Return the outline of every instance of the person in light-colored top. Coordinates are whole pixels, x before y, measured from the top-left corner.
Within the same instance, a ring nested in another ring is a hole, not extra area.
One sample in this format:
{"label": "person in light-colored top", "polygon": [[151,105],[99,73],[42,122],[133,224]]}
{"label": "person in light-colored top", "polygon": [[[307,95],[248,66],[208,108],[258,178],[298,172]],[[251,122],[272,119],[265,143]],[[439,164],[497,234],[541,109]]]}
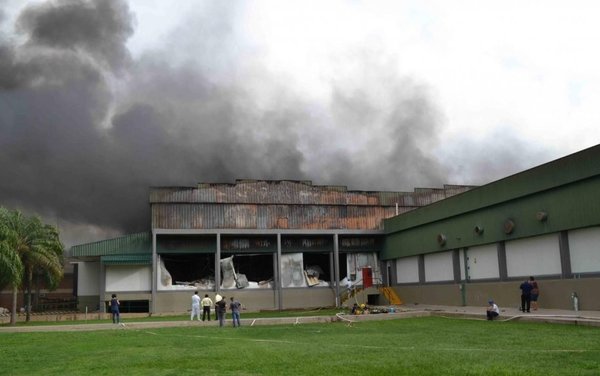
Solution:
{"label": "person in light-colored top", "polygon": [[487,316],[487,320],[492,320],[497,317],[498,317],[500,312],[497,304],[495,304],[493,300],[489,300],[488,303],[489,304],[487,308],[486,314]]}
{"label": "person in light-colored top", "polygon": [[196,290],[194,294],[192,297],[192,304],[191,319],[189,320],[193,320],[195,315],[199,321],[200,319],[200,301],[201,301],[197,291]]}
{"label": "person in light-colored top", "polygon": [[202,317],[202,321],[205,321],[206,317],[210,322],[210,314],[211,308],[213,304],[212,300],[209,298],[208,294],[205,294],[205,296],[201,301],[201,305],[203,309]]}

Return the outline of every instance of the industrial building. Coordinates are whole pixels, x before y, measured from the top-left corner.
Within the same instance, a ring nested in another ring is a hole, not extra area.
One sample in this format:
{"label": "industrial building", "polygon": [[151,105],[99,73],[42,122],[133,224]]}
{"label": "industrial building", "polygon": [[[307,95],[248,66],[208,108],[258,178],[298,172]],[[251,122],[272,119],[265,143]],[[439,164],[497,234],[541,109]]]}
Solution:
{"label": "industrial building", "polygon": [[393,272],[394,289],[405,301],[449,305],[485,305],[491,297],[501,306],[518,307],[520,299],[519,283],[533,275],[540,285],[540,306],[550,308],[600,310],[600,301],[596,292],[600,290],[600,144],[593,147],[471,190],[464,193],[384,221],[384,248],[379,257]]}
{"label": "industrial building", "polygon": [[[441,189],[417,189],[413,192],[374,192],[348,191],[344,186],[318,186],[306,181],[273,181],[239,180],[232,184],[201,183],[196,187],[157,187],[150,190],[151,228],[149,232],[72,247],[71,254],[76,263],[76,286],[80,309],[102,309],[112,293],[118,293],[125,312],[179,313],[188,309],[192,291],[237,297],[249,310],[306,308],[341,305],[348,282],[359,288],[373,284],[391,289],[406,302],[427,304],[464,305],[483,305],[492,297],[502,306],[519,304],[519,283],[530,276],[535,276],[541,286],[540,307],[571,309],[575,300],[579,309],[599,310],[600,302],[594,295],[600,285],[600,145],[479,187],[465,186],[446,186]],[[386,304],[386,297],[373,294],[379,304]]]}
{"label": "industrial building", "polygon": [[413,192],[373,192],[351,191],[341,186],[317,186],[307,181],[269,181],[239,180],[232,184],[216,184],[202,183],[195,187],[159,187],[150,189],[151,231],[73,247],[70,255],[76,260],[77,292],[80,309],[101,309],[112,293],[119,294],[123,311],[161,313],[182,311],[188,308],[191,291],[213,294],[219,292],[225,296],[233,294],[251,310],[337,306],[349,280],[353,285],[362,286],[363,268],[371,271],[369,278],[380,285],[383,278],[379,257],[384,241],[383,220],[455,195],[471,188],[467,186],[446,186],[441,189],[417,189]]}

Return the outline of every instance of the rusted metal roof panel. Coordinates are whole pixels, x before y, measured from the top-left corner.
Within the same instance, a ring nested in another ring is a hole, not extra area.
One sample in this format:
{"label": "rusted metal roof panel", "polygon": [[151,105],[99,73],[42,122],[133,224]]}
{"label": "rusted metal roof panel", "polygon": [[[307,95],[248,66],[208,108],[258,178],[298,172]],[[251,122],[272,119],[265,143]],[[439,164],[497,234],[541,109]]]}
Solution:
{"label": "rusted metal roof panel", "polygon": [[164,187],[150,188],[150,203],[234,203],[241,204],[330,205],[367,205],[392,206],[397,203],[402,206],[423,206],[442,199],[461,191],[461,186],[452,186],[448,189],[417,188],[414,192],[407,192],[349,191],[343,186],[314,186],[311,182],[300,181],[237,180],[235,184],[211,183],[203,183],[195,187]]}
{"label": "rusted metal roof panel", "polygon": [[203,183],[195,187],[177,187],[151,188],[152,228],[179,229],[360,229],[382,229],[381,220],[440,200],[468,188],[461,186],[450,186],[439,189],[419,188],[412,192],[349,191],[343,186],[315,186],[309,181],[292,181],[238,180],[235,184]]}
{"label": "rusted metal roof panel", "polygon": [[152,208],[152,222],[153,228],[173,229],[275,229],[375,229],[382,230],[382,219],[391,217],[395,215],[395,207],[364,206],[284,205],[243,205],[221,204],[182,204],[172,205],[154,204]]}

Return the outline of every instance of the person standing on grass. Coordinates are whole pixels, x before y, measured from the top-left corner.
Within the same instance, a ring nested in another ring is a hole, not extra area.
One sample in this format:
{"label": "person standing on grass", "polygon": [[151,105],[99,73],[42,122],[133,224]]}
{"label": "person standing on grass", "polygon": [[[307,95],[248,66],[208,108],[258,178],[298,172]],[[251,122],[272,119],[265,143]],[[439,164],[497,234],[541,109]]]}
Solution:
{"label": "person standing on grass", "polygon": [[487,310],[486,312],[487,320],[492,320],[497,317],[498,317],[500,312],[498,307],[493,300],[489,299],[488,304]]}
{"label": "person standing on grass", "polygon": [[346,281],[346,285],[347,289],[348,299],[352,297],[353,287],[353,283],[349,276],[348,276]]}
{"label": "person standing on grass", "polygon": [[192,297],[192,307],[191,316],[190,320],[193,320],[195,315],[196,316],[198,321],[200,320],[200,301],[201,301],[197,291],[196,290],[194,294]]}
{"label": "person standing on grass", "polygon": [[531,298],[531,292],[533,287],[529,280],[525,280],[520,286],[521,292],[521,311],[529,313],[530,312]]}
{"label": "person standing on grass", "polygon": [[112,316],[112,320],[114,324],[119,324],[120,320],[120,311],[119,309],[120,303],[118,299],[116,294],[112,294],[112,295],[110,303],[110,307]]}
{"label": "person standing on grass", "polygon": [[530,282],[532,286],[531,295],[531,305],[534,311],[538,309],[538,302],[537,302],[539,295],[539,287],[537,282],[533,276],[530,276]]}
{"label": "person standing on grass", "polygon": [[210,299],[208,294],[205,294],[205,296],[201,301],[201,305],[203,309],[202,317],[202,321],[205,321],[206,317],[210,322],[210,313],[211,307],[213,304],[212,300]]}
{"label": "person standing on grass", "polygon": [[216,306],[217,315],[219,323],[219,326],[223,328],[225,320],[226,308],[227,304],[224,296],[219,300],[217,301]]}
{"label": "person standing on grass", "polygon": [[233,298],[232,296],[231,298],[230,309],[232,313],[232,319],[234,328],[235,327],[240,327],[241,323],[240,322],[240,317],[241,303]]}
{"label": "person standing on grass", "polygon": [[221,295],[217,294],[215,296],[215,320],[218,320],[218,305],[217,303],[222,299]]}

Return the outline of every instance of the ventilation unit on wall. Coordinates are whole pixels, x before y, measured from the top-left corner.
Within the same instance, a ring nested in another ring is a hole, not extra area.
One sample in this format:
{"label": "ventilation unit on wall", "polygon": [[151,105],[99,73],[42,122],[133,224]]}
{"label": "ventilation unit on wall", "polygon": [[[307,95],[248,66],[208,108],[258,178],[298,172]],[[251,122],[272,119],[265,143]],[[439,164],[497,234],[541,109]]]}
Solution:
{"label": "ventilation unit on wall", "polygon": [[548,213],[544,211],[538,211],[536,214],[536,219],[541,222],[542,222],[546,221],[548,217]]}
{"label": "ventilation unit on wall", "polygon": [[447,241],[446,235],[445,235],[441,233],[437,235],[437,241],[440,246],[444,246],[446,243],[446,239]]}
{"label": "ventilation unit on wall", "polygon": [[506,234],[511,234],[514,230],[515,224],[511,219],[507,219],[504,223],[503,227],[505,235]]}

